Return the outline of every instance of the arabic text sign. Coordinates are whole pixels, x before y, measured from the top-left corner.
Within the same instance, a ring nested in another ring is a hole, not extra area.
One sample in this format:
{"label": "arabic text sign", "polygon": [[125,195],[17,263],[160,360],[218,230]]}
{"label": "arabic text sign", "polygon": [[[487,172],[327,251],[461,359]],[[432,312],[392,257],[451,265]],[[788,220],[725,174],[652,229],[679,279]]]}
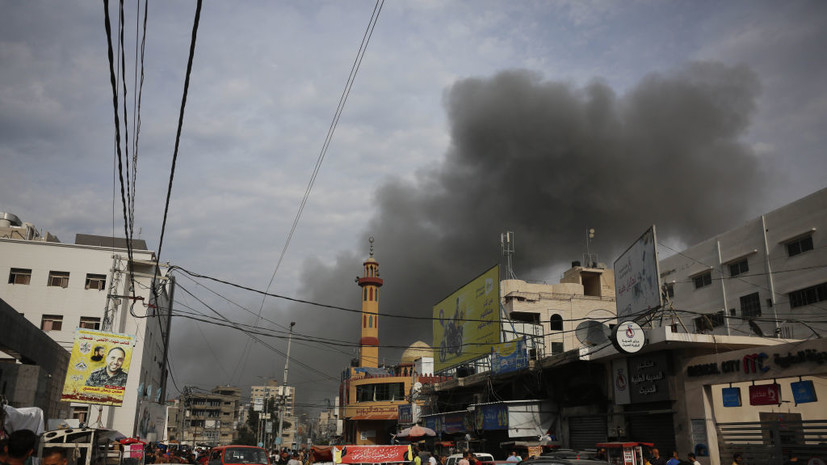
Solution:
{"label": "arabic text sign", "polygon": [[528,367],[528,360],[524,338],[514,340],[494,345],[491,350],[491,357],[492,373],[497,374],[505,373],[519,370]]}
{"label": "arabic text sign", "polygon": [[122,405],[131,360],[134,338],[128,335],[78,328],[76,334],[61,398],[62,401],[118,406]]}
{"label": "arabic text sign", "polygon": [[499,342],[500,323],[499,266],[494,266],[438,303],[433,309],[433,339],[435,370],[437,372],[489,355],[491,346]]}
{"label": "arabic text sign", "polygon": [[660,352],[634,357],[628,359],[628,371],[631,403],[671,400],[668,381],[668,366],[666,353]]}
{"label": "arabic text sign", "polygon": [[724,407],[741,407],[741,402],[740,389],[741,388],[737,387],[722,388],[722,400]]}
{"label": "arabic text sign", "polygon": [[662,302],[656,244],[655,226],[653,225],[628,249],[614,262],[617,314],[619,318],[635,317],[643,311],[661,306]]}
{"label": "arabic text sign", "polygon": [[749,386],[750,405],[781,405],[781,393],[779,384],[769,384],[767,385],[755,385]]}
{"label": "arabic text sign", "polygon": [[790,383],[793,394],[795,403],[798,404],[804,403],[817,402],[817,397],[813,382],[812,380],[804,380],[802,381]]}
{"label": "arabic text sign", "polygon": [[409,462],[411,459],[411,451],[409,445],[360,446],[354,445],[334,446],[334,463],[340,464],[375,463],[400,462]]}

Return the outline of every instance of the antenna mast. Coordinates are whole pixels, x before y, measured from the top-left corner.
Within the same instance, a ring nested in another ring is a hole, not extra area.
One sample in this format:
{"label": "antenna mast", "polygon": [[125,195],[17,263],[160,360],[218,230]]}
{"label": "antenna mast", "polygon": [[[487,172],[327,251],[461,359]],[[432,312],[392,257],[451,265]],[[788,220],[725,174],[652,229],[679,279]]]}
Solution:
{"label": "antenna mast", "polygon": [[513,269],[512,259],[515,250],[514,245],[514,232],[508,231],[501,234],[501,247],[502,255],[506,258],[502,272],[502,279],[517,279]]}

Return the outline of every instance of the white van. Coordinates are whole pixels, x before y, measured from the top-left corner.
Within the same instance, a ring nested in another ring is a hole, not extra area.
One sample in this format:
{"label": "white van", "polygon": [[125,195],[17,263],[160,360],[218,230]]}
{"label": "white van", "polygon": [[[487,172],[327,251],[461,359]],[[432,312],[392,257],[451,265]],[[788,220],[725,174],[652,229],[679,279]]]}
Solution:
{"label": "white van", "polygon": [[[481,461],[488,462],[494,462],[494,458],[491,454],[485,453],[479,453],[475,452],[474,454],[477,459]],[[457,465],[458,461],[462,458],[463,454],[453,454],[447,458],[445,465]]]}

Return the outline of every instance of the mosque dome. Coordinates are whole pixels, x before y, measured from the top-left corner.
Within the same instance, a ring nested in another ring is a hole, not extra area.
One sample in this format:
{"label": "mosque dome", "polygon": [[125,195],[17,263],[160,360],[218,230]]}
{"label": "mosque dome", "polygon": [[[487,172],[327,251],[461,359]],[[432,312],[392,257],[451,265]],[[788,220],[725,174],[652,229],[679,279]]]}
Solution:
{"label": "mosque dome", "polygon": [[403,363],[412,363],[416,360],[423,357],[433,357],[433,349],[426,343],[422,341],[416,341],[409,346],[402,354],[400,362]]}

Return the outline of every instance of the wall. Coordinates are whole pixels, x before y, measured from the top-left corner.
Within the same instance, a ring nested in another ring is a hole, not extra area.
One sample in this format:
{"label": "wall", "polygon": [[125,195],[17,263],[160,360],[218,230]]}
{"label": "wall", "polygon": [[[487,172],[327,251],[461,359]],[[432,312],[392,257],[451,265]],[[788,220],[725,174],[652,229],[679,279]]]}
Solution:
{"label": "wall", "polygon": [[[745,319],[740,298],[758,292],[761,318],[755,322],[766,336],[772,336],[779,332],[783,337],[799,339],[813,337],[815,332],[824,333],[827,329],[827,318],[824,313],[825,303],[794,308],[790,307],[788,294],[793,291],[827,282],[827,240],[824,233],[827,228],[827,188],[813,194],[691,247],[680,253],[659,261],[662,283],[671,283],[674,288],[673,307],[679,310],[703,314],[724,311],[728,317],[725,325],[715,328],[714,334],[755,335],[754,331]],[[786,240],[811,232],[814,249],[791,257],[787,255]],[[705,271],[712,271],[712,284],[696,289],[692,277]],[[728,265],[746,258],[749,271],[733,277]],[[689,315],[684,322],[692,333],[696,331],[692,319],[698,315]],[[796,321],[806,321],[812,329]]]}
{"label": "wall", "polygon": [[[0,239],[0,296],[39,328],[44,314],[64,315],[61,330],[46,333],[66,350],[71,350],[74,334],[81,317],[103,318],[107,293],[122,296],[128,293],[126,270],[127,250],[61,243]],[[169,315],[159,318],[133,318],[129,308],[138,315],[152,314],[155,310],[146,306],[151,302],[150,284],[152,267],[147,264],[136,264],[136,271],[148,275],[136,278],[136,294],[143,297],[144,301],[133,301],[121,297],[114,316],[113,331],[135,335],[136,340],[122,407],[100,407],[100,418],[104,426],[129,434],[135,431],[142,402],[164,401],[164,394],[158,395],[165,381],[165,340],[168,335]],[[28,285],[8,284],[10,268],[32,269],[31,281]],[[49,271],[62,271],[70,273],[68,288],[47,286]],[[85,289],[86,273],[105,275],[107,279],[105,290]],[[148,261],[155,257],[152,251],[134,250],[134,259]],[[117,266],[121,278],[116,288],[112,288],[110,271]],[[169,297],[165,288],[160,294],[159,308],[166,309]],[[90,408],[90,424],[98,418],[99,406]],[[113,254],[121,259],[113,259]]]}

